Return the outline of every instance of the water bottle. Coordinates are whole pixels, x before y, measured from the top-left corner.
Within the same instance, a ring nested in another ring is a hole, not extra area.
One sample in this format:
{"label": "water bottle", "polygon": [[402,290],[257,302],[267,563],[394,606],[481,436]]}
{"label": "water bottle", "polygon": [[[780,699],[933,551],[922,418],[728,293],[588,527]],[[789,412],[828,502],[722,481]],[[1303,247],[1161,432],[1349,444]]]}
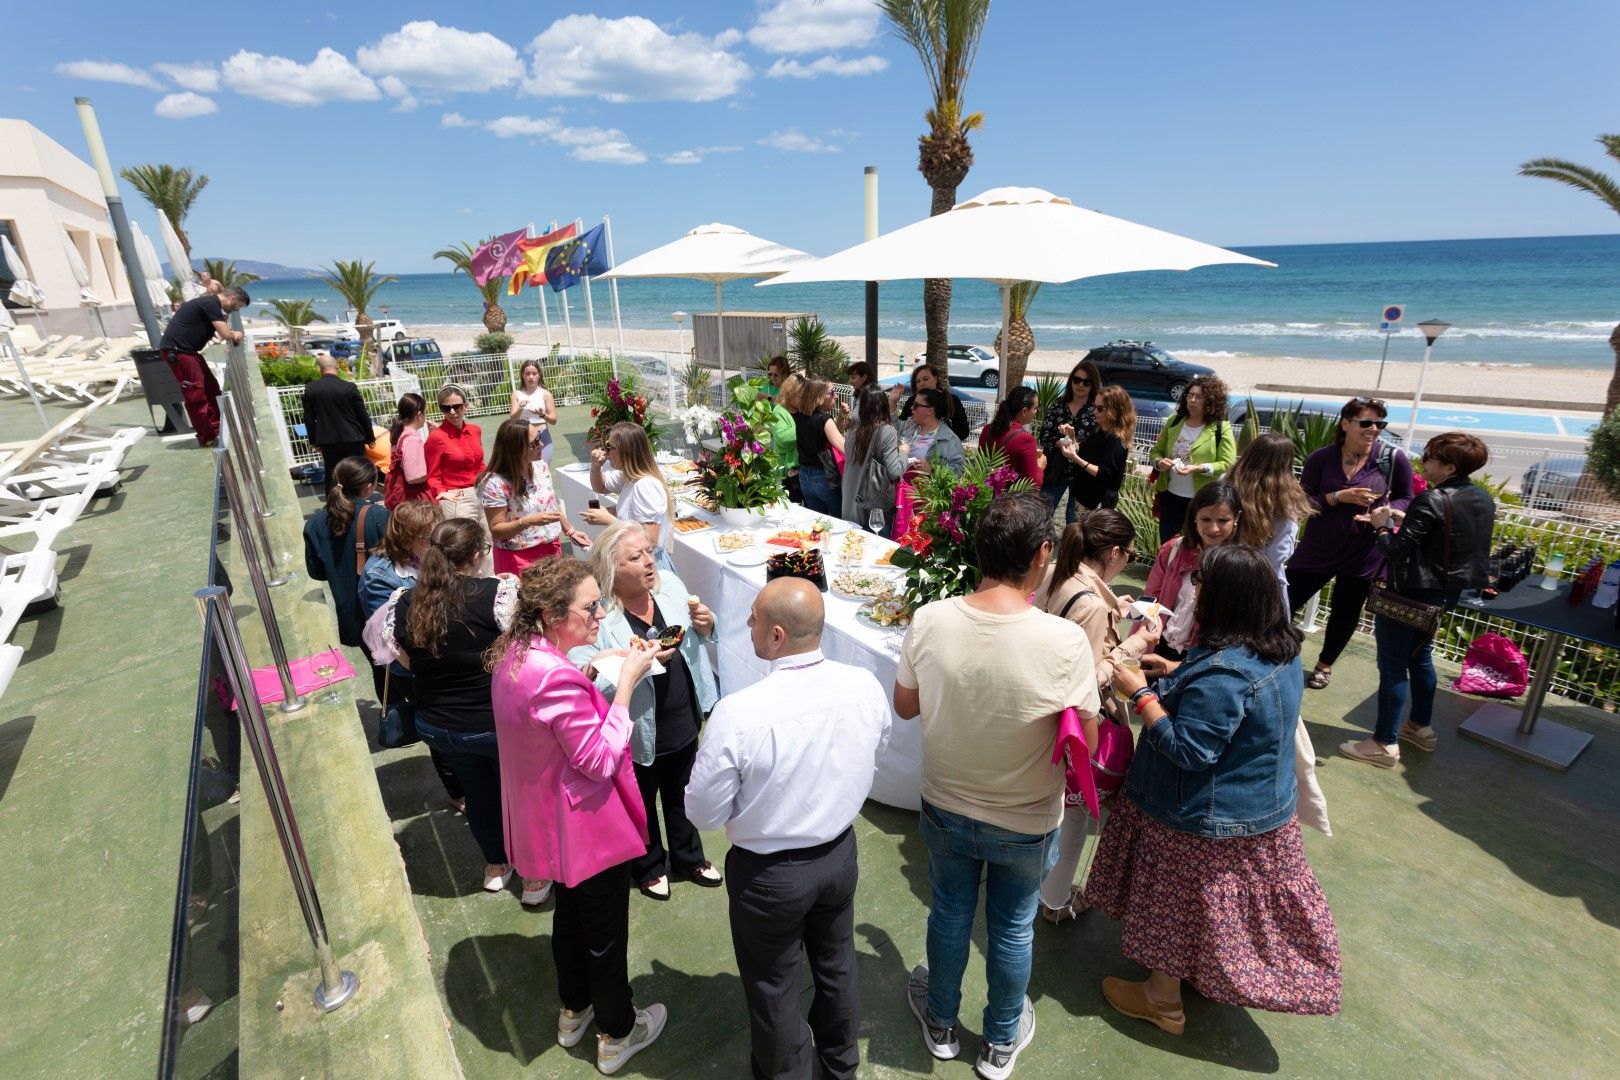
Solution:
{"label": "water bottle", "polygon": [[1609,563],[1593,596],[1592,604],[1599,609],[1607,609],[1615,606],[1620,599],[1620,558]]}
{"label": "water bottle", "polygon": [[1561,552],[1554,552],[1545,567],[1540,586],[1545,591],[1556,591],[1559,577],[1563,569],[1566,558],[1565,554]]}

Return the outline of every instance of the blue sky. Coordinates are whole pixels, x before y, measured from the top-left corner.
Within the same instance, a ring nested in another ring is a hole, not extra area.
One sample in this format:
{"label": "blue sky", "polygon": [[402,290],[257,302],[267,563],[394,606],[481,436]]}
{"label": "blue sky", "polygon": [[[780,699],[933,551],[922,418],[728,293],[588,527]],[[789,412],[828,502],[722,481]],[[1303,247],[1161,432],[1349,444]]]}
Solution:
{"label": "blue sky", "polygon": [[[93,97],[116,166],[158,161],[190,166],[212,177],[189,222],[195,251],[309,266],[357,256],[397,272],[434,270],[433,249],[545,219],[612,215],[621,260],[708,221],[723,221],[822,255],[861,239],[862,166],[880,168],[882,228],[892,229],[927,214],[928,192],[914,166],[928,92],[915,54],[887,31],[865,0],[561,4],[300,3],[207,5],[178,9],[92,0],[88,5],[9,5],[6,115],[25,118],[82,157],[73,95]],[[1620,16],[1614,0],[1508,2],[1096,4],[1064,0],[1002,0],[994,5],[966,99],[987,121],[972,139],[977,160],[959,195],[1008,184],[1044,187],[1096,209],[1224,245],[1616,232],[1615,217],[1593,198],[1514,175],[1519,161],[1547,154],[1605,165],[1595,135],[1619,128],[1612,57]]]}

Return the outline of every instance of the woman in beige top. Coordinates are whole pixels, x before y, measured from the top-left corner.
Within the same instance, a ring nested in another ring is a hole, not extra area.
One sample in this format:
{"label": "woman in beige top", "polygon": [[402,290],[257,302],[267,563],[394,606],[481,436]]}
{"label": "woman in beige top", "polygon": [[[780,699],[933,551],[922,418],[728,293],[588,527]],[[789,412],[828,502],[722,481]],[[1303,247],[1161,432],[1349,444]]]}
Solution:
{"label": "woman in beige top", "polygon": [[[1137,632],[1122,641],[1118,629],[1119,621],[1127,617],[1132,597],[1114,594],[1108,583],[1130,563],[1136,532],[1128,517],[1114,510],[1103,508],[1084,513],[1065,528],[1050,578],[1035,597],[1038,607],[1078,624],[1089,637],[1100,686],[1107,688],[1117,665],[1124,660],[1138,660],[1156,646],[1158,633]],[[1066,796],[1058,860],[1041,885],[1041,914],[1053,925],[1076,917],[1084,908],[1082,888],[1072,883],[1087,833],[1089,816],[1078,795]],[[1105,707],[1111,709],[1116,719],[1126,720],[1115,699],[1105,688],[1102,697]],[[1156,620],[1144,620],[1144,625],[1156,625]]]}

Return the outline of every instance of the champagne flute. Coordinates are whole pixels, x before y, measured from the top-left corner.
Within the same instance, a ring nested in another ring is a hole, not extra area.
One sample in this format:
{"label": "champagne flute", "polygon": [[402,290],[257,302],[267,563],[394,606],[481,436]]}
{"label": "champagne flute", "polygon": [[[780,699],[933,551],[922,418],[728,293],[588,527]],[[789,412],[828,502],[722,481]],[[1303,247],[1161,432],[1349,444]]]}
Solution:
{"label": "champagne flute", "polygon": [[[319,654],[315,662],[314,673],[323,680],[328,680],[339,671],[340,658],[335,646],[329,643],[328,649]],[[329,689],[331,682],[326,682],[328,690],[317,699],[320,703],[335,704],[341,701],[341,696],[334,690]]]}

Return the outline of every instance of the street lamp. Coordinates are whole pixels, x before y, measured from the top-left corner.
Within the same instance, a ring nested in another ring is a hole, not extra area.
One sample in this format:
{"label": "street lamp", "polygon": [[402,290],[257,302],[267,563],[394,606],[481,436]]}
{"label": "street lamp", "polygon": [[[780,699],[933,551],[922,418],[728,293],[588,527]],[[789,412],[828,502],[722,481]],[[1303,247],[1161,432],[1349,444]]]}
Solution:
{"label": "street lamp", "polygon": [[1424,384],[1434,342],[1447,330],[1451,328],[1451,324],[1437,319],[1431,319],[1418,324],[1419,331],[1423,333],[1426,342],[1420,375],[1412,404],[1408,427],[1406,433],[1406,445],[1410,453],[1415,430],[1417,414],[1421,403]]}
{"label": "street lamp", "polygon": [[683,311],[676,311],[671,314],[677,326],[677,355],[684,355],[683,342],[683,334],[684,322],[687,317],[687,313]]}

